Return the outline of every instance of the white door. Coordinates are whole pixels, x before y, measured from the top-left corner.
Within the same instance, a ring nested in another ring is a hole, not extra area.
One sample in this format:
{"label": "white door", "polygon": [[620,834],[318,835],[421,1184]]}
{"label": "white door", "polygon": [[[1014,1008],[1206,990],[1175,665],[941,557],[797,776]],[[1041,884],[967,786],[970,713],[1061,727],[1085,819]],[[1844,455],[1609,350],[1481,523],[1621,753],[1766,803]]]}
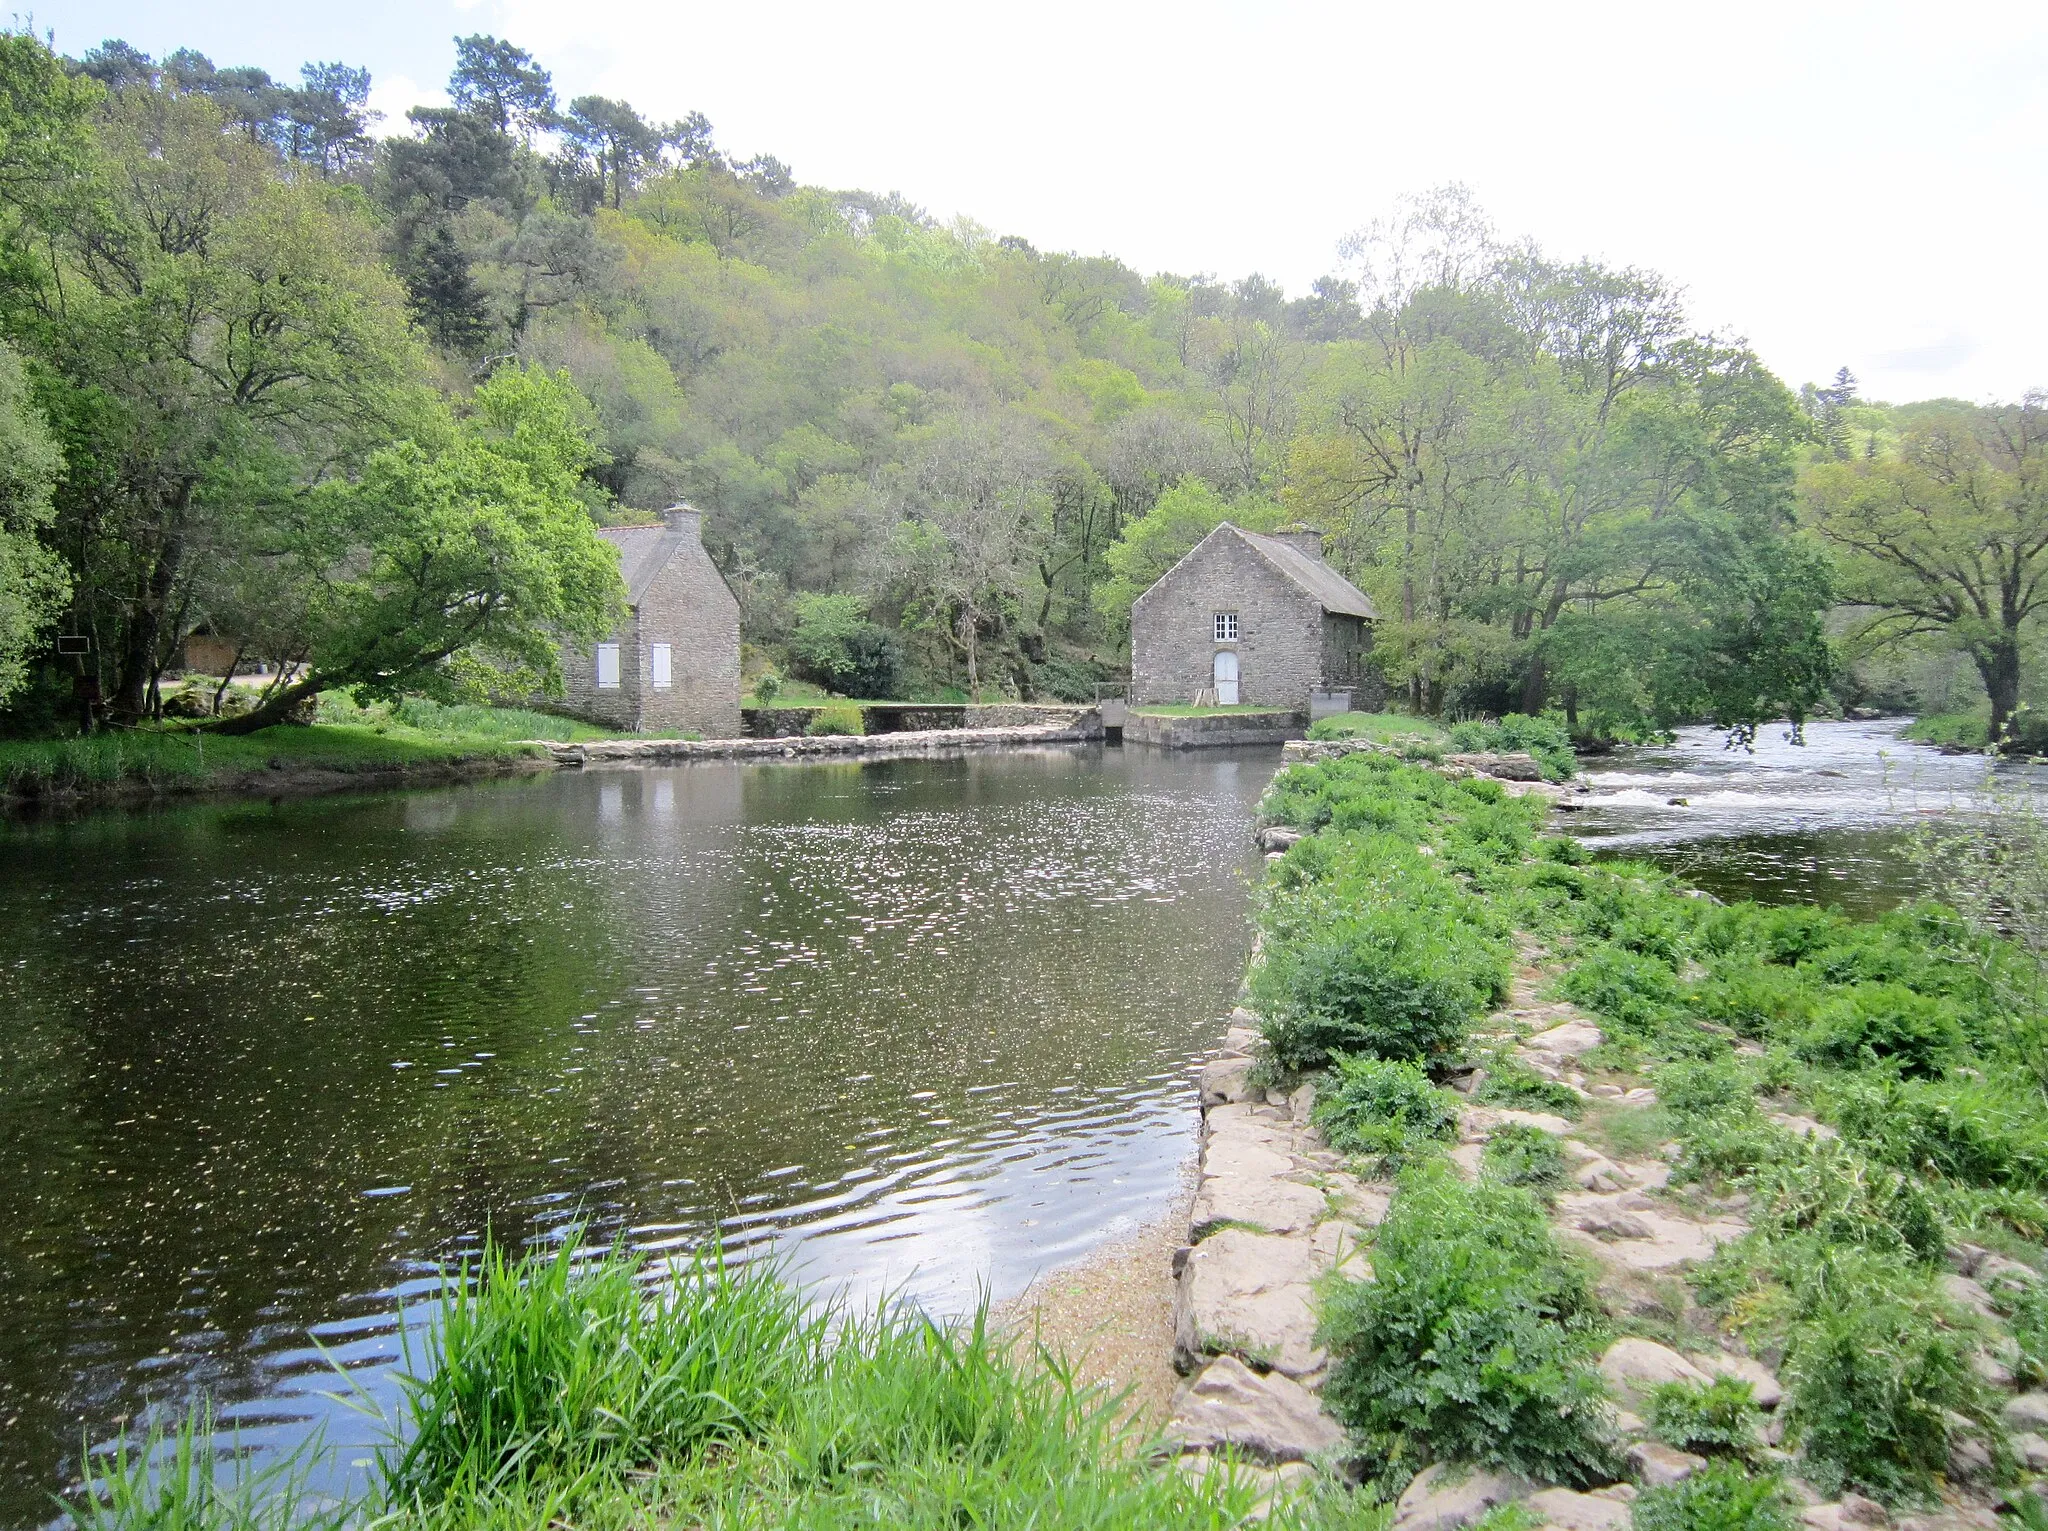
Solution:
{"label": "white door", "polygon": [[1227,706],[1237,705],[1239,700],[1239,662],[1237,652],[1229,650],[1218,650],[1214,657],[1214,681],[1218,705]]}

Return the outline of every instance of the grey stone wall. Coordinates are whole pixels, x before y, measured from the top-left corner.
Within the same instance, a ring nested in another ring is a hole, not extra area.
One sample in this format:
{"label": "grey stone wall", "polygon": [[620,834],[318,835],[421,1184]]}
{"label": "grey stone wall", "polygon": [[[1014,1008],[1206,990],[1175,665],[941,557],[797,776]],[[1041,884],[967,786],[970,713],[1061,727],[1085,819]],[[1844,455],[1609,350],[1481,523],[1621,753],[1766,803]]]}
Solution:
{"label": "grey stone wall", "polygon": [[538,704],[550,710],[624,732],[638,729],[639,705],[636,682],[639,646],[634,622],[630,619],[605,641],[617,641],[620,646],[620,688],[600,690],[596,684],[596,641],[574,640],[560,647],[565,694],[559,699],[543,699]]}
{"label": "grey stone wall", "polygon": [[[1132,702],[1137,703],[1186,703],[1213,684],[1213,657],[1218,648],[1235,648],[1240,658],[1240,703],[1305,708],[1309,692],[1321,683],[1324,645],[1323,614],[1320,605],[1283,576],[1237,536],[1217,536],[1200,545],[1134,602],[1132,614]],[[1233,644],[1214,641],[1213,614],[1233,610],[1239,614],[1239,640]]]}
{"label": "grey stone wall", "polygon": [[[692,535],[647,585],[636,615],[637,632],[631,656],[622,651],[622,663],[631,662],[628,678],[640,698],[638,732],[696,731],[711,739],[741,735],[739,604],[698,538]],[[662,691],[652,688],[648,647],[659,642],[670,643],[672,686]]]}

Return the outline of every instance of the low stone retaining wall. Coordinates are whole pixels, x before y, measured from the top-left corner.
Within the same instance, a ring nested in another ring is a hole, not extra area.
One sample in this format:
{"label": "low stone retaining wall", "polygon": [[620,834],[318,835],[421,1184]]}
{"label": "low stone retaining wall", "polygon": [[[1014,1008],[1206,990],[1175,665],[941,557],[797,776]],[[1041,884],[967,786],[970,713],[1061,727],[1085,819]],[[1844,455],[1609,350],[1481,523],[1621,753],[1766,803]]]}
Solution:
{"label": "low stone retaining wall", "polygon": [[[945,729],[1050,726],[1077,726],[1094,708],[1073,704],[993,703],[887,703],[860,707],[864,734],[925,732]],[[742,727],[748,737],[760,739],[781,739],[802,734],[822,711],[845,704],[817,704],[813,705],[742,708]]]}
{"label": "low stone retaining wall", "polygon": [[927,730],[865,735],[789,736],[780,738],[692,740],[654,739],[606,740],[545,745],[557,764],[568,766],[613,762],[674,763],[695,760],[863,759],[944,754],[966,750],[1075,743],[1098,739],[1103,735],[1098,715],[1087,709],[1066,724]]}
{"label": "low stone retaining wall", "polygon": [[1134,709],[1129,712],[1123,735],[1125,742],[1180,749],[1280,743],[1301,738],[1308,726],[1307,712],[1278,709],[1272,711],[1183,715],[1148,713]]}

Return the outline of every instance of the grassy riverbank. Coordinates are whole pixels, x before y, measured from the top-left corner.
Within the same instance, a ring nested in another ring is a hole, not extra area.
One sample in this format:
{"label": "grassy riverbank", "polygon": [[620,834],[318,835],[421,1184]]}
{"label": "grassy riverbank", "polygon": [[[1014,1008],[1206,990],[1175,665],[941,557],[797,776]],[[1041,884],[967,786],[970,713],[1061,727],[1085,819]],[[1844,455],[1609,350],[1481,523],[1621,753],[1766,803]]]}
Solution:
{"label": "grassy riverbank", "polygon": [[[1904,739],[1948,748],[1983,752],[1991,749],[1990,718],[1988,706],[1967,712],[1919,715],[1899,735]],[[2023,708],[2009,723],[2002,752],[2017,756],[2048,756],[2048,716]]]}
{"label": "grassy riverbank", "polygon": [[[372,1485],[353,1502],[321,1502],[306,1491],[306,1455],[239,1483],[212,1466],[215,1440],[203,1427],[106,1452],[76,1516],[92,1527],[267,1528],[324,1531],[346,1527],[859,1527],[1159,1528],[1213,1531],[1242,1524],[1259,1502],[1258,1474],[1224,1465],[1202,1477],[1156,1462],[1113,1393],[1081,1385],[1064,1359],[998,1335],[984,1312],[950,1327],[899,1311],[859,1314],[809,1304],[764,1267],[731,1269],[709,1260],[654,1274],[626,1255],[579,1261],[570,1249],[518,1263],[495,1253],[445,1287],[447,1306],[429,1355],[415,1356],[401,1415]],[[1270,1524],[1285,1528],[1378,1527],[1385,1515],[1371,1500],[1332,1490],[1285,1506]]]}
{"label": "grassy riverbank", "polygon": [[[2048,1464],[2048,1443],[2008,1422],[2010,1392],[2048,1380],[2048,1031],[2039,966],[2023,951],[1930,904],[1864,923],[1810,907],[1719,906],[1645,864],[1588,864],[1577,842],[1541,833],[1543,803],[1368,753],[1284,772],[1264,803],[1264,821],[1315,831],[1275,863],[1260,909],[1265,957],[1252,982],[1275,1074],[1320,1077],[1325,1134],[1400,1186],[1371,1251],[1375,1280],[1337,1283],[1325,1293],[1323,1338],[1334,1354],[1326,1397],[1391,1490],[1430,1461],[1463,1461],[1581,1487],[1618,1477],[1628,1437],[1641,1434],[1721,1463],[1689,1489],[1644,1493],[1633,1513],[1662,1531],[1787,1525],[1801,1491],[1856,1489],[1898,1507],[1951,1499],[1983,1507]],[[1442,1087],[1460,1078],[1479,1103],[1535,1110],[1579,1139],[1657,1169],[1628,1212],[1598,1205],[1610,1239],[1637,1237],[1626,1217],[1724,1230],[1714,1255],[1641,1281],[1603,1257],[1601,1239],[1552,1229],[1548,1203],[1573,1182],[1551,1130],[1503,1129],[1461,1173],[1449,1161],[1465,1099]],[[1626,1334],[1719,1359],[1738,1352],[1782,1375],[1785,1399],[1767,1425],[1744,1386],[1678,1387],[1630,1429],[1596,1366],[1607,1345]],[[1575,1061],[1582,1087],[1535,1067],[1499,1013],[1517,982],[1598,1020],[1598,1046]]]}
{"label": "grassy riverbank", "polygon": [[339,696],[323,698],[319,721],[309,725],[279,725],[244,736],[209,735],[187,727],[141,728],[59,739],[0,740],[0,796],[19,798],[115,796],[130,793],[187,793],[275,788],[315,777],[383,777],[475,769],[484,774],[541,753],[520,740],[612,738],[606,731],[554,716],[522,710],[473,706],[446,707],[412,698],[394,706],[359,707]]}

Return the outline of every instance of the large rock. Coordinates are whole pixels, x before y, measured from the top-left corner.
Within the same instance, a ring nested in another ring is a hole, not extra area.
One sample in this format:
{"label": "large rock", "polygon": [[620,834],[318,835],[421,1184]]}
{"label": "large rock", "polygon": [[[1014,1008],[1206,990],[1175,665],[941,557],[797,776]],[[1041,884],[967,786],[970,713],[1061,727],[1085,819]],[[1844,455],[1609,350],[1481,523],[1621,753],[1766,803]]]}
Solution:
{"label": "large rock", "polygon": [[1713,1375],[1748,1382],[1751,1387],[1752,1400],[1760,1410],[1773,1410],[1783,1399],[1783,1389],[1776,1376],[1759,1362],[1749,1357],[1715,1353],[1689,1358],[1703,1370]]}
{"label": "large rock", "polygon": [[2035,1391],[2021,1394],[2008,1400],[2004,1406],[2003,1417],[2008,1426],[2014,1431],[2032,1431],[2048,1434],[2048,1392]]}
{"label": "large rock", "polygon": [[1711,1379],[1676,1350],[1636,1336],[1616,1340],[1601,1358],[1599,1369],[1602,1376],[1624,1400],[1634,1404],[1646,1403],[1652,1391],[1662,1383],[1687,1382],[1705,1386]]}
{"label": "large rock", "polygon": [[1569,1531],[1627,1531],[1631,1521],[1631,1507],[1625,1502],[1561,1488],[1551,1488],[1532,1495],[1525,1502],[1528,1509],[1541,1516],[1547,1524]]}
{"label": "large rock", "polygon": [[1253,1060],[1244,1056],[1225,1056],[1213,1060],[1204,1066],[1200,1078],[1200,1097],[1203,1105],[1209,1106],[1230,1102],[1242,1102],[1255,1098],[1255,1093],[1246,1080],[1253,1066]]}
{"label": "large rock", "polygon": [[1397,1503],[1392,1531],[1455,1531],[1478,1520],[1496,1506],[1522,1499],[1529,1494],[1532,1484],[1517,1475],[1437,1464],[1416,1475]]}
{"label": "large rock", "polygon": [[1306,1233],[1328,1212],[1326,1198],[1312,1188],[1285,1180],[1243,1175],[1205,1175],[1197,1190],[1191,1220],[1193,1238],[1200,1240],[1232,1224],[1267,1234]]}
{"label": "large rock", "polygon": [[1707,1465],[1705,1459],[1658,1441],[1639,1441],[1628,1447],[1627,1458],[1639,1482],[1648,1487],[1664,1486],[1684,1480]]}
{"label": "large rock", "polygon": [[1188,1252],[1177,1287],[1175,1314],[1175,1365],[1190,1371],[1206,1356],[1229,1353],[1296,1377],[1316,1370],[1327,1363],[1327,1353],[1315,1345],[1311,1281],[1316,1249],[1309,1239],[1261,1235],[1227,1228],[1208,1237]]}
{"label": "large rock", "polygon": [[1534,757],[1525,752],[1448,753],[1444,756],[1442,764],[1453,774],[1469,773],[1508,781],[1537,782],[1542,780],[1541,767]]}
{"label": "large rock", "polygon": [[1720,1243],[1740,1236],[1747,1231],[1743,1224],[1728,1219],[1704,1224],[1671,1215],[1651,1199],[1630,1191],[1614,1195],[1574,1192],[1561,1195],[1557,1201],[1557,1220],[1564,1232],[1608,1263],[1651,1274],[1711,1256]]}
{"label": "large rock", "polygon": [[1337,1452],[1344,1443],[1345,1433],[1335,1420],[1321,1411],[1317,1397],[1291,1379],[1277,1375],[1260,1376],[1231,1355],[1215,1358],[1182,1390],[1167,1435],[1187,1451],[1234,1449],[1259,1461],[1273,1464],[1311,1459]]}
{"label": "large rock", "polygon": [[1604,1044],[1604,1034],[1589,1022],[1573,1020],[1538,1033],[1528,1038],[1525,1045],[1533,1049],[1566,1057],[1577,1058]]}

